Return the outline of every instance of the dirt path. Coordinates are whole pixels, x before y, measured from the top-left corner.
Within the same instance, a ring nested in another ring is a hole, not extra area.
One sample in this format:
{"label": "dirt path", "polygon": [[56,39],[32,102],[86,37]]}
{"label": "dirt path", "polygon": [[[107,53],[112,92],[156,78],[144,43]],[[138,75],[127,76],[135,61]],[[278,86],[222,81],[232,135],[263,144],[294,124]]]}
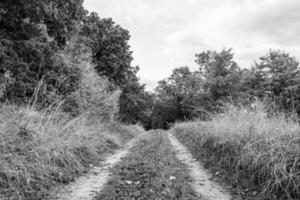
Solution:
{"label": "dirt path", "polygon": [[190,153],[173,135],[169,133],[169,141],[170,139],[172,145],[176,151],[177,158],[183,163],[186,164],[190,171],[190,176],[194,179],[192,185],[195,191],[202,197],[203,197],[208,200],[228,200],[232,199],[231,195],[224,189],[216,183],[212,181],[211,180],[211,174],[198,162],[194,159]]}
{"label": "dirt path", "polygon": [[120,160],[126,156],[128,152],[139,140],[141,135],[129,142],[124,148],[120,149],[110,156],[102,163],[101,162],[101,167],[94,167],[89,173],[82,176],[77,179],[57,192],[56,199],[61,200],[89,200],[93,199],[96,195],[96,193],[100,191],[103,187],[110,177],[110,169],[116,165]]}
{"label": "dirt path", "polygon": [[103,189],[96,198],[98,200],[131,200],[135,199],[144,200],[200,200],[192,188],[190,182],[189,172],[173,153],[174,152],[166,133],[160,130],[150,131],[131,149],[129,154],[118,164],[112,169],[112,176]]}
{"label": "dirt path", "polygon": [[[231,196],[215,182],[211,181],[211,175],[196,161],[185,147],[172,135],[168,133],[168,137],[164,134],[155,132],[145,137],[142,140],[141,135],[131,141],[127,145],[110,156],[102,163],[100,167],[95,167],[87,174],[79,178],[75,181],[61,189],[56,194],[56,199],[61,200],[90,200],[95,198],[100,199],[116,199],[113,197],[128,197],[143,196],[154,197],[151,199],[156,199],[157,195],[161,197],[171,197],[175,199],[195,199],[198,193],[199,199],[214,200],[230,200]],[[111,168],[114,168],[114,177],[111,178]],[[172,154],[172,148],[176,151],[176,156]],[[190,186],[190,179],[188,175],[194,180]],[[156,179],[149,174],[156,174]],[[184,169],[184,163],[188,169]],[[121,191],[116,192],[116,188]],[[101,189],[104,193],[100,194]],[[131,153],[128,155],[129,149]],[[125,160],[122,159],[126,156]]]}

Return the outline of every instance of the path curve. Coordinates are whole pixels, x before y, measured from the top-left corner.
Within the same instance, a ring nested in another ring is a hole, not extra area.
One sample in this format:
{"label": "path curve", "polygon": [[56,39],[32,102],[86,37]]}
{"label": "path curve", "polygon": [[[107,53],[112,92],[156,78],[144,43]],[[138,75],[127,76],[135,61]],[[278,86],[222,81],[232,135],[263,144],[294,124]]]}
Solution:
{"label": "path curve", "polygon": [[118,150],[112,155],[107,158],[101,165],[100,167],[95,167],[88,173],[80,177],[73,182],[66,186],[61,189],[59,189],[55,195],[57,200],[90,200],[94,198],[97,194],[104,186],[110,177],[110,169],[113,167],[124,158],[132,147],[137,143],[140,138],[142,134],[134,139],[127,143],[126,146]]}
{"label": "path curve", "polygon": [[211,179],[212,175],[198,162],[193,158],[191,154],[184,145],[183,145],[176,139],[177,138],[170,133],[168,135],[170,141],[176,152],[176,155],[179,160],[183,163],[187,165],[187,166],[190,171],[190,175],[193,180],[193,182],[192,186],[197,193],[202,197],[203,197],[208,200],[231,200],[232,198],[230,194],[223,188],[215,182],[211,181]]}

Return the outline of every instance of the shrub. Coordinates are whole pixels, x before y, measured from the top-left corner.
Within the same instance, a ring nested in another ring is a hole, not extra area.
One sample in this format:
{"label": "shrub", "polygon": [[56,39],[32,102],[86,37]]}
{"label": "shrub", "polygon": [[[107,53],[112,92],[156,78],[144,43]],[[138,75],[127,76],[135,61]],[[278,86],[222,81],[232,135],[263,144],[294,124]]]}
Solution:
{"label": "shrub", "polygon": [[108,121],[114,121],[118,113],[119,109],[119,102],[120,90],[111,90],[111,84],[106,78],[98,76],[93,67],[90,63],[86,63],[84,68],[81,69],[81,78],[79,88],[73,95],[73,99],[75,100],[79,110],[80,114],[88,113],[89,120]]}

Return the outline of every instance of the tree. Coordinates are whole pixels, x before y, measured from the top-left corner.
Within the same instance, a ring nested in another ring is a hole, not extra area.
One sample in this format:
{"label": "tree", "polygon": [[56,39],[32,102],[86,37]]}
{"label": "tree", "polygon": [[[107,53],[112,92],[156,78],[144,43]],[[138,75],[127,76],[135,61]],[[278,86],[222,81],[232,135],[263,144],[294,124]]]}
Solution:
{"label": "tree", "polygon": [[82,5],[82,0],[53,1],[47,0],[44,1],[40,0],[9,0],[0,2],[0,24],[1,28],[0,37],[0,71],[2,74],[9,73],[14,81],[9,84],[5,89],[5,98],[12,101],[25,102],[33,95],[35,88],[42,79],[46,82],[43,93],[47,96],[51,96],[50,94],[66,95],[74,91],[78,82],[79,71],[75,68],[69,67],[58,53],[76,28],[83,16],[84,12]]}
{"label": "tree", "polygon": [[128,42],[130,38],[129,32],[113,22],[112,19],[101,19],[96,13],[92,13],[85,18],[81,34],[87,38],[88,38],[87,43],[91,50],[94,65],[96,70],[100,76],[105,76],[118,88],[122,91],[120,98],[120,109],[119,116],[120,120],[129,123],[135,123],[142,120],[142,112],[146,105],[144,86],[139,83],[139,79],[137,78],[137,74],[139,67],[135,67],[131,65],[132,60],[133,60],[131,51]]}
{"label": "tree", "polygon": [[122,92],[119,100],[120,106],[119,119],[124,122],[131,123],[136,123],[140,121],[143,121],[142,114],[143,112],[146,108],[146,97],[145,86],[140,84],[139,85],[139,80],[136,75],[138,68],[136,68],[136,71],[131,74],[128,74],[126,82],[121,88]]}
{"label": "tree", "polygon": [[82,7],[83,0],[68,0],[64,1],[56,0],[7,0],[0,3],[0,23],[3,30],[1,33],[5,35],[5,37],[15,40],[28,40],[35,37],[43,37],[44,40],[52,41],[53,39],[60,46],[65,45],[65,43],[71,36],[74,31],[76,31],[77,25],[83,19],[86,12]]}
{"label": "tree", "polygon": [[211,51],[210,50],[196,55],[196,62],[199,66],[199,71],[204,81],[203,90],[204,88],[205,92],[212,101],[224,100],[230,98],[236,98],[239,94],[240,79],[241,71],[239,67],[235,61],[233,61],[233,54],[230,49],[223,49],[221,52]]}
{"label": "tree", "polygon": [[154,119],[154,126],[162,127],[163,128],[167,128],[167,124],[174,122],[177,120],[182,120],[191,119],[194,115],[194,111],[197,106],[198,108],[199,99],[202,93],[202,80],[198,72],[191,72],[188,67],[181,67],[173,70],[173,72],[170,77],[159,82],[159,86],[155,89],[158,98],[156,101],[154,113],[154,117],[159,119],[158,120]]}
{"label": "tree", "polygon": [[266,55],[261,57],[259,62],[255,62],[255,63],[251,70],[251,75],[246,83],[251,93],[261,99],[268,96],[277,102],[278,106],[285,110],[292,111],[296,111],[300,114],[300,107],[298,106],[300,102],[299,95],[300,77],[299,64],[295,57],[290,56],[288,53],[281,51],[270,50]]}
{"label": "tree", "polygon": [[103,75],[109,78],[109,80],[116,84],[118,86],[123,87],[127,82],[128,78],[136,73],[136,68],[132,67],[131,63],[133,59],[128,42],[130,38],[129,32],[113,22],[112,19],[100,19],[96,13],[92,13],[86,17],[82,31],[83,35],[89,38],[89,45],[92,51],[92,55],[94,64],[96,65],[96,69],[99,75]]}

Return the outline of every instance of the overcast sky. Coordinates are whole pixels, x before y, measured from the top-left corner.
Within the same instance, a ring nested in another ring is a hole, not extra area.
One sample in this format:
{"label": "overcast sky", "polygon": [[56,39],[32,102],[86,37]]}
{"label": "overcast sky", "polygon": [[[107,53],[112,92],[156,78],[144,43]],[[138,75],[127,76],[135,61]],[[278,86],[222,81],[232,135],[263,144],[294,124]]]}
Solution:
{"label": "overcast sky", "polygon": [[130,31],[131,35],[130,44],[133,50],[134,64],[140,66],[139,76],[142,82],[148,84],[147,88],[151,89],[156,86],[157,81],[167,77],[171,74],[173,68],[186,65],[194,69],[198,69],[194,61],[195,54],[209,49],[214,50],[220,50],[224,47],[228,48],[232,48],[235,55],[235,59],[241,67],[249,67],[256,60],[270,49],[279,49],[284,50],[299,58],[300,52],[300,0],[85,0],[84,7],[90,11],[94,11],[98,13],[100,17],[105,18],[110,17],[118,24]]}

